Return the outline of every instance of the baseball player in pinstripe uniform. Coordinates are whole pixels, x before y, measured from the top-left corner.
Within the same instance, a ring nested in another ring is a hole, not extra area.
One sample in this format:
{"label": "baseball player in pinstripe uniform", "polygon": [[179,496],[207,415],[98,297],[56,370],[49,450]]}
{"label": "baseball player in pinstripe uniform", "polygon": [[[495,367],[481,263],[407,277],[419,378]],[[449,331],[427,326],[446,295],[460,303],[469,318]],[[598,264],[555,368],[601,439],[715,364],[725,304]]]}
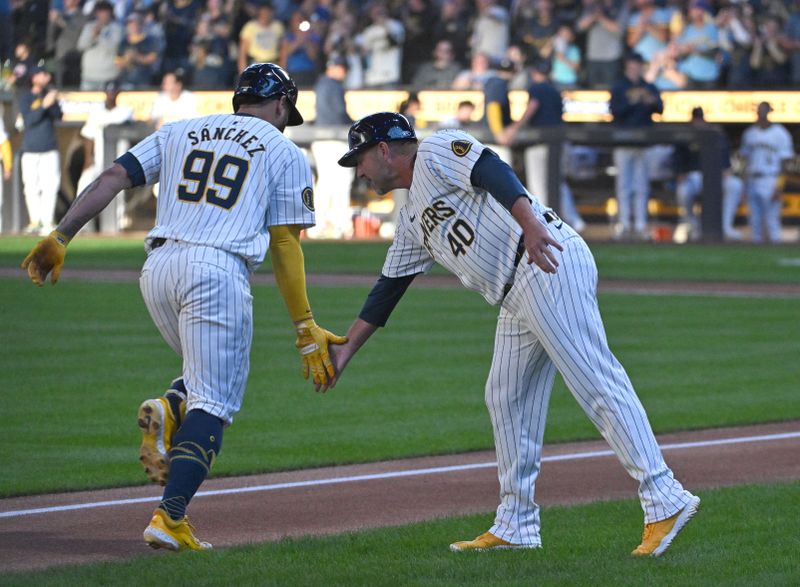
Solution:
{"label": "baseball player in pinstripe uniform", "polygon": [[167,343],[183,358],[183,372],[163,397],[146,401],[140,406],[138,423],[143,434],[141,459],[152,481],[167,482],[162,499],[144,533],[144,539],[153,548],[205,550],[212,546],[197,539],[184,511],[206,476],[221,449],[223,427],[229,425],[240,408],[248,374],[252,331],[252,300],[248,276],[261,264],[269,248],[277,283],[297,330],[297,346],[301,354],[305,377],[312,373],[315,384],[326,385],[335,373],[328,355],[328,344],[346,341],[315,325],[306,293],[303,256],[299,241],[300,230],[315,223],[310,167],[299,149],[281,134],[286,126],[304,122],[295,105],[298,88],[282,68],[269,63],[252,65],[242,73],[233,98],[234,114],[221,114],[167,124],[122,155],[79,196],[55,231],[36,245],[23,263],[34,283],[41,286],[50,272],[56,284],[69,240],[122,189],[161,181],[162,190],[158,202],[156,224],[145,240],[147,256],[139,282],[149,313]]}
{"label": "baseball player in pinstripe uniform", "polygon": [[409,188],[408,201],[400,213],[396,234],[377,282],[348,333],[348,343],[330,350],[339,375],[352,357],[387,318],[413,279],[437,262],[455,274],[467,288],[479,292],[491,304],[500,306],[494,355],[484,394],[493,425],[498,462],[501,502],[490,530],[474,539],[450,544],[453,551],[541,547],[539,508],[534,500],[534,486],[540,467],[546,414],[555,372],[558,368],[576,400],[606,439],[629,474],[638,481],[645,526],[642,542],[632,553],[637,556],[662,554],[698,508],[700,500],[683,488],[664,461],[646,415],[626,373],[608,347],[596,299],[597,272],[594,259],[582,237],[528,193],[507,165],[470,135],[458,130],[441,130],[418,144],[413,129],[401,115],[379,112],[352,124],[349,135],[350,150],[339,160],[341,165],[354,167],[380,194],[396,188]]}
{"label": "baseball player in pinstripe uniform", "polygon": [[794,154],[791,135],[782,125],[773,123],[767,118],[773,107],[767,102],[761,102],[757,107],[757,122],[746,130],[742,137],[740,152],[747,159],[746,174],[746,185],[752,240],[758,243],[763,242],[765,226],[767,239],[771,242],[780,242],[782,197],[784,178],[781,174],[783,161],[792,158]]}

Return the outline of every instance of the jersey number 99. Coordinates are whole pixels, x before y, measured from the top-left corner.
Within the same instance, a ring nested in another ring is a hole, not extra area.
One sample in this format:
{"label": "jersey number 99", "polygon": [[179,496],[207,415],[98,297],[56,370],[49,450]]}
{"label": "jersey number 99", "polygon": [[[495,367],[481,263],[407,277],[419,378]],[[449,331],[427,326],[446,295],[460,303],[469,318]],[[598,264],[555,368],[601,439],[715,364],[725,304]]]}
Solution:
{"label": "jersey number 99", "polygon": [[[247,160],[225,154],[215,161],[216,153],[194,149],[189,153],[183,166],[183,182],[178,185],[177,196],[179,200],[189,202],[198,202],[204,198],[207,203],[218,206],[227,210],[233,207],[238,199],[249,169],[249,164]],[[227,193],[222,197],[220,188],[227,188]],[[209,179],[213,180],[209,187]]]}

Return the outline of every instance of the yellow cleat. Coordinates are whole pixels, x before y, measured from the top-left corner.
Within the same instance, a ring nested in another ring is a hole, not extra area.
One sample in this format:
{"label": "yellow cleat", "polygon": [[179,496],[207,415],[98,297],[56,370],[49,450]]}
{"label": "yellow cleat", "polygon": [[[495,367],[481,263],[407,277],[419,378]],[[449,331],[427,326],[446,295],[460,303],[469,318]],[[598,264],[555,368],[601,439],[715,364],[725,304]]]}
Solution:
{"label": "yellow cleat", "polygon": [[148,526],[143,533],[143,538],[148,545],[155,549],[163,548],[174,551],[193,550],[199,551],[212,549],[212,544],[200,541],[195,536],[193,527],[185,515],[181,520],[173,521],[164,510],[156,509]]}
{"label": "yellow cleat", "polygon": [[650,556],[657,557],[662,555],[668,548],[676,536],[697,512],[699,508],[700,498],[693,495],[690,502],[679,512],[673,516],[664,520],[645,525],[642,542],[631,554],[635,556]]}
{"label": "yellow cleat", "polygon": [[460,541],[450,544],[450,550],[454,552],[475,551],[479,552],[491,550],[520,549],[527,549],[540,548],[540,545],[527,545],[513,544],[499,538],[488,532],[487,532],[469,541]]}
{"label": "yellow cleat", "polygon": [[177,420],[166,397],[146,400],[139,406],[137,422],[142,434],[142,441],[139,458],[150,480],[155,483],[162,485],[166,485],[169,473],[169,452],[171,448],[172,439],[177,429]]}

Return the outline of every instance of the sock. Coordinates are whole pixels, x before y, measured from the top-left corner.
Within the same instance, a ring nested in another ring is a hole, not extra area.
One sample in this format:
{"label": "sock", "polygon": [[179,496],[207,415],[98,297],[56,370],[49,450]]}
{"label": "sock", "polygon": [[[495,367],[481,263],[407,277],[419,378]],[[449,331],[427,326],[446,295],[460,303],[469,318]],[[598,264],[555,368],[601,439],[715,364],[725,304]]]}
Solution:
{"label": "sock", "polygon": [[183,423],[175,435],[170,453],[170,472],[168,481],[159,507],[168,513],[171,519],[178,520],[184,517],[189,502],[205,479],[221,449],[223,422],[218,418],[200,410],[192,410],[187,413]]}
{"label": "sock", "polygon": [[172,412],[175,416],[178,428],[182,423],[182,414],[185,410],[185,404],[183,410],[181,410],[181,404],[186,402],[187,398],[187,391],[182,378],[176,378],[171,384],[169,388],[164,395],[165,399],[169,402]]}

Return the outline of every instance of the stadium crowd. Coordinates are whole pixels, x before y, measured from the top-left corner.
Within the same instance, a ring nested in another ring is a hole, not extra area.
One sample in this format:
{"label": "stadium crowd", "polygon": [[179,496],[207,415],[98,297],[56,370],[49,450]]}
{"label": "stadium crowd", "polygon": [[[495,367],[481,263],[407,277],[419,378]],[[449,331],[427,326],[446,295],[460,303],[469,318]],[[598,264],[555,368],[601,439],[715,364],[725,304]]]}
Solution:
{"label": "stadium crowd", "polygon": [[622,76],[622,57],[631,50],[643,56],[646,62],[646,78],[662,90],[800,87],[800,0],[376,0],[370,2],[355,0],[0,0],[0,59],[6,77],[17,84],[26,84],[26,70],[43,60],[59,88],[101,89],[113,79],[125,90],[157,86],[165,72],[184,71],[190,89],[228,89],[239,71],[252,61],[273,61],[285,67],[302,87],[312,87],[332,58],[346,63],[345,89],[406,87],[416,89],[478,89],[497,63],[508,59],[519,74],[510,89],[524,89],[528,82],[523,68],[542,58],[551,62],[553,82],[561,89],[609,87]]}

